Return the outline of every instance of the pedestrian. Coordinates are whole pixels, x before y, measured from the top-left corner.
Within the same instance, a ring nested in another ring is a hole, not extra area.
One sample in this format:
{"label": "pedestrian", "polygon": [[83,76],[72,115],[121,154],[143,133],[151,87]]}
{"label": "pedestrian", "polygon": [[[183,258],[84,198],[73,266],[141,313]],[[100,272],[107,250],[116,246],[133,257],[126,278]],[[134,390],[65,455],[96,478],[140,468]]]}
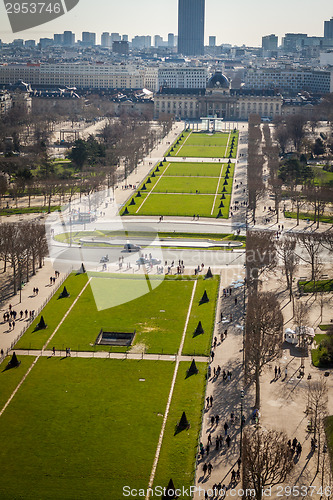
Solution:
{"label": "pedestrian", "polygon": [[210,399],[210,405],[212,408],[213,402],[213,396],[211,395],[209,399]]}
{"label": "pedestrian", "polygon": [[235,305],[237,305],[237,297],[235,297]]}
{"label": "pedestrian", "polygon": [[231,439],[229,435],[227,435],[226,439],[227,447],[229,448],[230,447]]}
{"label": "pedestrian", "polygon": [[20,318],[22,321],[23,316],[23,312],[21,309],[20,314]]}
{"label": "pedestrian", "polygon": [[53,350],[53,355],[55,355],[55,347],[53,347],[52,352]]}
{"label": "pedestrian", "polygon": [[208,444],[212,445],[210,444],[212,444],[211,433],[209,433],[208,436]]}
{"label": "pedestrian", "polygon": [[219,421],[219,415],[216,415],[215,418],[216,425],[218,425]]}
{"label": "pedestrian", "polygon": [[276,365],[275,368],[275,378],[277,378],[278,369]]}
{"label": "pedestrian", "polygon": [[208,375],[208,379],[210,379],[211,375],[211,367],[209,364],[207,373]]}
{"label": "pedestrian", "polygon": [[234,469],[233,469],[231,473],[231,482],[235,482],[236,478],[236,473]]}
{"label": "pedestrian", "polygon": [[217,338],[215,335],[214,340],[213,346],[215,350],[216,347],[217,345]]}
{"label": "pedestrian", "polygon": [[232,322],[232,313],[230,313],[230,322]]}
{"label": "pedestrian", "polygon": [[25,317],[26,319],[28,315],[28,311],[26,308],[25,313]]}
{"label": "pedestrian", "polygon": [[212,475],[211,474],[213,467],[210,462],[208,465],[208,475]]}
{"label": "pedestrian", "polygon": [[15,321],[13,321],[12,324],[13,330],[15,327]]}
{"label": "pedestrian", "polygon": [[302,446],[300,442],[298,442],[297,447],[297,456],[300,456],[302,452]]}
{"label": "pedestrian", "polygon": [[229,426],[227,422],[227,420],[224,425],[225,435],[226,437],[227,435],[227,431],[228,433]]}
{"label": "pedestrian", "polygon": [[220,336],[220,342],[222,343],[224,339],[224,335],[221,331]]}
{"label": "pedestrian", "polygon": [[222,322],[223,318],[223,312],[221,312],[220,315],[220,322]]}
{"label": "pedestrian", "polygon": [[282,368],[278,367],[278,376],[280,379],[281,375],[281,369]]}
{"label": "pedestrian", "polygon": [[295,436],[292,442],[292,448],[295,449],[297,445],[298,441],[296,437]]}
{"label": "pedestrian", "polygon": [[209,455],[210,449],[210,445],[208,444],[206,445],[206,449],[207,457]]}
{"label": "pedestrian", "polygon": [[10,320],[9,323],[9,330],[11,330],[12,324]]}
{"label": "pedestrian", "polygon": [[209,408],[209,397],[206,398],[207,408]]}
{"label": "pedestrian", "polygon": [[4,353],[3,349],[1,347],[0,355],[1,353],[1,357],[3,357]]}
{"label": "pedestrian", "polygon": [[208,467],[206,463],[204,463],[203,466],[203,471],[205,477]]}
{"label": "pedestrian", "polygon": [[211,420],[210,418],[211,422],[211,426],[214,426],[215,418],[214,416],[211,416]]}
{"label": "pedestrian", "polygon": [[225,328],[224,335],[226,338],[227,336],[228,330],[226,329]]}
{"label": "pedestrian", "polygon": [[212,351],[211,354],[211,361],[215,360],[214,359],[214,354],[215,356],[214,351]]}
{"label": "pedestrian", "polygon": [[236,473],[237,481],[240,481],[240,469],[238,469]]}
{"label": "pedestrian", "polygon": [[238,469],[240,469],[241,463],[241,457],[239,457],[237,461]]}
{"label": "pedestrian", "polygon": [[34,296],[36,294],[36,290],[34,286],[33,291]]}

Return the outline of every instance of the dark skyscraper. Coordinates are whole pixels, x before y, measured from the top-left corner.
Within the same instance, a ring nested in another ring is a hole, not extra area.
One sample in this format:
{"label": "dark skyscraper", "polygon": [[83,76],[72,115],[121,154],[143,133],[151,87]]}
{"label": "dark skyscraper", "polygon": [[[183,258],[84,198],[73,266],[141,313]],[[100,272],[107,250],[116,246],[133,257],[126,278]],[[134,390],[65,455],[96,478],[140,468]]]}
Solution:
{"label": "dark skyscraper", "polygon": [[333,16],[329,21],[325,21],[324,24],[324,38],[327,39],[333,39]]}
{"label": "dark skyscraper", "polygon": [[202,55],[204,52],[204,31],[205,9],[205,0],[179,0],[178,17],[178,53],[185,55]]}

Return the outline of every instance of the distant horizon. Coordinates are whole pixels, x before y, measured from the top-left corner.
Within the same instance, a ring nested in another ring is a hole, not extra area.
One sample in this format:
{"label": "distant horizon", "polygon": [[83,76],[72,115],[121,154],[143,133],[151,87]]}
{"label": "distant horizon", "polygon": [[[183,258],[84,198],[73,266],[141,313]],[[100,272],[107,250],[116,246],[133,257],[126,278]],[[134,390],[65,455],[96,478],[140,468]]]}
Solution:
{"label": "distant horizon", "polygon": [[[169,32],[178,35],[178,0],[141,0],[139,9],[136,0],[125,0],[121,3],[113,1],[95,0],[93,10],[88,0],[80,0],[77,6],[69,12],[55,20],[35,28],[15,33],[11,31],[4,4],[0,2],[0,38],[3,42],[7,43],[19,38],[26,40],[33,39],[38,42],[40,38],[53,38],[53,34],[68,31],[75,32],[76,40],[81,40],[81,34],[85,31],[96,33],[96,44],[100,45],[100,37],[103,32],[115,32],[128,35],[130,41],[136,35],[151,35],[153,44],[155,34],[161,35],[165,41]],[[208,45],[209,36],[216,36],[216,45],[229,44],[236,46],[246,45],[256,47],[261,46],[261,37],[271,34],[279,36],[279,45],[285,33],[306,33],[310,36],[323,36],[324,30],[324,21],[332,18],[333,14],[332,0],[318,0],[315,11],[311,0],[293,0],[292,5],[289,0],[280,0],[279,6],[275,9],[265,0],[252,0],[251,6],[247,0],[239,0],[236,8],[229,3],[224,4],[219,0],[206,0],[205,45]]]}

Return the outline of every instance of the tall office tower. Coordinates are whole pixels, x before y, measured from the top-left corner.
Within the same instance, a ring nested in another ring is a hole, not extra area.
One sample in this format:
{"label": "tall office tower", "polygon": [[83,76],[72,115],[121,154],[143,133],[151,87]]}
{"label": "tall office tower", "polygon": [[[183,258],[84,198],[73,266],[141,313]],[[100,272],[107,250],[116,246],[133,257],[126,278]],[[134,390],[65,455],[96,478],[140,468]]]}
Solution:
{"label": "tall office tower", "polygon": [[185,55],[204,55],[204,31],[205,9],[205,0],[179,0],[178,9],[178,53]]}
{"label": "tall office tower", "polygon": [[64,43],[64,34],[54,34],[54,44],[57,45],[63,45]]}
{"label": "tall office tower", "polygon": [[216,36],[209,36],[209,47],[215,47],[216,45]]}
{"label": "tall office tower", "polygon": [[129,35],[125,34],[123,35],[122,36],[122,41],[126,41],[126,42],[130,41],[128,40],[128,36]]}
{"label": "tall office tower", "polygon": [[75,43],[75,34],[71,31],[64,31],[64,45],[67,46],[73,46]]}
{"label": "tall office tower", "polygon": [[163,45],[163,38],[159,35],[155,35],[154,38],[154,47],[158,48],[159,47]]}
{"label": "tall office tower", "polygon": [[82,32],[82,45],[83,45],[87,47],[95,46],[96,42],[96,35],[95,33],[87,32]]}
{"label": "tall office tower", "polygon": [[272,35],[263,36],[262,39],[262,48],[265,50],[272,51],[277,50],[278,44],[278,36],[274,35],[276,34],[270,34]]}
{"label": "tall office tower", "polygon": [[168,46],[169,48],[173,48],[175,45],[175,35],[173,33],[169,33],[168,36]]}
{"label": "tall office tower", "polygon": [[111,33],[111,44],[115,41],[121,41],[121,37],[119,33]]}
{"label": "tall office tower", "polygon": [[325,21],[324,24],[324,38],[329,39],[333,39],[333,16],[329,21]]}
{"label": "tall office tower", "polygon": [[101,36],[101,46],[104,47],[110,47],[111,45],[111,41],[110,36],[108,32],[103,32]]}

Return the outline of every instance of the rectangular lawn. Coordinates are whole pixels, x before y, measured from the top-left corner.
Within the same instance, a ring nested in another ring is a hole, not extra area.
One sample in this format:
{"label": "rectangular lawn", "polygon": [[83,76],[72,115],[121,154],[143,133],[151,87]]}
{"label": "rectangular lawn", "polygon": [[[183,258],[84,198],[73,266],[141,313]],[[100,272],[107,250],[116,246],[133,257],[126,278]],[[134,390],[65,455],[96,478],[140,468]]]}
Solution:
{"label": "rectangular lawn", "polygon": [[175,363],[169,362],[105,360],[68,358],[40,358],[37,363],[0,419],[0,432],[3,437],[0,452],[1,477],[0,488],[0,498],[4,500],[19,499],[67,500],[107,498],[111,500],[121,500],[123,486],[128,485],[137,488],[147,488],[167,401]]}
{"label": "rectangular lawn", "polygon": [[163,177],[153,191],[155,193],[196,193],[197,190],[200,193],[215,194],[219,180],[218,176],[214,178],[206,177],[202,177],[198,178],[194,177]]}
{"label": "rectangular lawn", "polygon": [[195,214],[198,214],[203,217],[211,217],[211,211],[214,201],[214,195],[186,194],[166,194],[152,193],[142,207],[138,212],[138,215],[160,215],[162,214],[166,216],[186,216],[191,217]]}
{"label": "rectangular lawn", "polygon": [[[158,286],[154,288],[156,283],[152,280],[149,287],[144,276],[140,278],[127,276],[123,278],[114,277],[106,278],[95,278],[98,282],[92,284],[94,293],[89,285],[52,340],[52,345],[61,351],[68,345],[74,350],[89,351],[93,349],[110,351],[109,346],[93,346],[101,329],[112,332],[136,332],[134,344],[149,353],[168,353],[173,354],[177,352],[185,324],[186,315],[193,287],[193,281],[169,279],[162,281],[157,281]],[[113,351],[127,351],[126,347],[112,347]],[[109,307],[99,311],[94,300],[97,299],[99,308],[104,307]],[[116,304],[120,304],[110,308],[110,304]],[[178,304],[182,304],[181,309]]]}
{"label": "rectangular lawn", "polygon": [[[221,169],[221,163],[198,163],[172,162],[165,173],[164,177],[171,176],[185,176],[194,177],[198,176],[219,177]],[[227,165],[223,164],[223,172],[224,174]]]}

